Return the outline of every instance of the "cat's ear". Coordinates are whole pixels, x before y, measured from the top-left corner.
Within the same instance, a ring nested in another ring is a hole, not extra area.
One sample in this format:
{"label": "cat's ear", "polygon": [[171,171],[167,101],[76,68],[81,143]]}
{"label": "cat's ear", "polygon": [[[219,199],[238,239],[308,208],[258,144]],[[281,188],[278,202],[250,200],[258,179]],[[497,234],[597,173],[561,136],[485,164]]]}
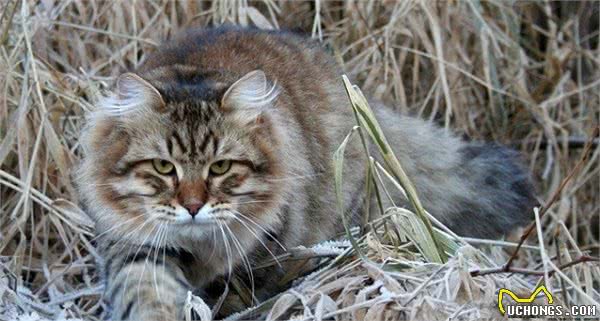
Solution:
{"label": "cat's ear", "polygon": [[162,112],[165,108],[165,103],[159,91],[147,81],[135,74],[131,73],[124,73],[117,79],[115,91],[110,97],[106,97],[100,104],[101,110],[112,115],[121,115],[147,108]]}
{"label": "cat's ear", "polygon": [[279,90],[277,84],[269,82],[264,72],[260,70],[255,70],[248,73],[231,85],[224,94],[221,103],[223,109],[234,113],[236,117],[241,118],[246,122],[250,122],[256,120],[265,109],[266,107],[270,106],[277,97]]}

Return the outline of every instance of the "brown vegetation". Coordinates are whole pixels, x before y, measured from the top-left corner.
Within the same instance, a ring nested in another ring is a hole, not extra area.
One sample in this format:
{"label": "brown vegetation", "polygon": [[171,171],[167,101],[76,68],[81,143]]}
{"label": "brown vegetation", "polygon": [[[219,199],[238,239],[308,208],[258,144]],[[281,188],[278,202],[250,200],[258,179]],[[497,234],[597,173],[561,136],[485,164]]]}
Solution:
{"label": "brown vegetation", "polygon": [[[54,0],[32,1],[6,0],[0,4],[0,320],[14,320],[17,315],[39,314],[40,318],[77,318],[97,320],[103,316],[93,243],[93,225],[79,207],[70,174],[79,157],[78,134],[85,113],[93,109],[95,99],[110,86],[117,75],[139,64],[162,40],[185,27],[229,23],[270,28],[290,28],[311,34],[324,42],[361,90],[403,111],[417,114],[463,133],[467,138],[494,140],[521,150],[537,182],[544,215],[534,224],[531,235],[507,270],[503,266],[516,246],[513,242],[464,239],[441,233],[448,242],[441,245],[451,256],[445,264],[429,263],[418,232],[404,227],[418,226],[410,209],[391,209],[387,218],[374,224],[372,231],[337,249],[297,249],[288,259],[337,256],[291,291],[278,296],[260,308],[270,318],[299,314],[300,319],[409,320],[501,318],[495,306],[498,288],[506,287],[526,296],[541,282],[554,294],[558,305],[600,304],[599,236],[599,139],[592,134],[600,115],[599,2],[564,2],[446,1],[442,2],[400,1],[186,1],[141,0],[121,1]],[[191,296],[188,304],[202,310],[203,304]],[[382,168],[378,173],[382,179],[388,179]]]}

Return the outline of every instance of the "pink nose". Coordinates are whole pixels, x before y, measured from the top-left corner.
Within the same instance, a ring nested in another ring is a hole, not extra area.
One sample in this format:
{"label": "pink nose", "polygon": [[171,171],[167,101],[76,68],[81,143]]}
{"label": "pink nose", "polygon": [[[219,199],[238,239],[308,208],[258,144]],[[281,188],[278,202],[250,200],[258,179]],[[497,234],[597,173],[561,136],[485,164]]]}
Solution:
{"label": "pink nose", "polygon": [[201,203],[195,203],[193,204],[187,204],[183,206],[188,210],[188,211],[193,218],[203,206],[205,204]]}

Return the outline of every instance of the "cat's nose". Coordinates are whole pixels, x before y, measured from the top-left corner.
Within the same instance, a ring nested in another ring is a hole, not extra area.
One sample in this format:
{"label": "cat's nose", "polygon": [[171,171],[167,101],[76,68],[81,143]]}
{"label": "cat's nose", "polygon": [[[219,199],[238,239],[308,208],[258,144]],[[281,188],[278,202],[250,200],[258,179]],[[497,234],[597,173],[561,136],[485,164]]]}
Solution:
{"label": "cat's nose", "polygon": [[184,206],[192,217],[193,218],[198,212],[202,207],[205,204],[201,203],[195,203],[191,204],[188,204],[184,205]]}

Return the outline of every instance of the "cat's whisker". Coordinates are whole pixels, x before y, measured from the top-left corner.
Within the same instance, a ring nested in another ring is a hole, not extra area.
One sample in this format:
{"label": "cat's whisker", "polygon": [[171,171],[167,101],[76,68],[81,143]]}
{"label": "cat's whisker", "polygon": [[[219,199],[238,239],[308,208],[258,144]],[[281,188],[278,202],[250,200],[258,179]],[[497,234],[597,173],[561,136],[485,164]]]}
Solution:
{"label": "cat's whisker", "polygon": [[268,231],[253,220],[249,217],[242,214],[238,212],[239,214],[240,215],[236,217],[246,220],[248,223],[252,224],[264,233],[278,245],[283,251],[287,251],[287,248],[281,243],[277,237],[270,232]]}
{"label": "cat's whisker", "polygon": [[[161,223],[157,225],[157,231],[152,239],[149,245],[150,247],[146,256],[144,260],[144,270],[146,269],[145,268],[148,264],[149,258],[150,258],[155,247],[155,243],[156,243],[161,231],[162,227],[162,223]],[[156,266],[157,265],[153,264],[152,268],[154,282],[156,285]],[[160,300],[160,295],[159,298]]]}
{"label": "cat's whisker", "polygon": [[265,229],[256,222],[253,219],[246,215],[238,211],[233,209],[228,209],[231,211],[235,214],[239,214],[233,216],[236,217],[242,218],[246,220],[258,228],[268,236],[273,239],[276,243],[282,250],[287,251],[286,247],[271,233]]}
{"label": "cat's whisker", "polygon": [[[155,233],[153,233],[157,226],[158,225],[154,225],[151,230],[146,237],[140,244],[137,248],[136,252],[133,257],[134,262],[135,261],[139,253],[144,246],[147,246],[146,242],[149,237]],[[143,278],[140,278],[138,282],[137,289],[137,296],[140,297],[140,290],[141,282]],[[141,271],[140,276],[144,274],[147,263],[148,255],[147,255],[145,259],[145,262],[142,268],[142,273]],[[131,270],[131,266],[126,275],[126,276],[124,284],[126,285],[129,283],[127,283]],[[128,256],[126,257],[129,257],[129,253]]]}
{"label": "cat's whisker", "polygon": [[116,247],[119,243],[123,244],[119,250],[120,251],[122,251],[124,247],[130,245],[131,242],[134,238],[135,234],[141,231],[145,228],[147,224],[149,224],[154,220],[151,218],[147,219],[145,219],[143,223],[138,226],[135,227],[124,235],[122,235],[120,240],[112,246]]}
{"label": "cat's whisker", "polygon": [[[163,251],[163,262],[166,262],[166,251],[168,240],[169,235],[168,230],[168,225],[165,229],[164,236],[164,243],[162,247]],[[163,265],[163,269],[165,268]]]}
{"label": "cat's whisker", "polygon": [[[129,231],[124,235],[122,235],[118,241],[114,244],[111,246],[116,247],[120,245],[121,245],[120,249],[118,251],[120,252],[126,247],[130,245],[130,241],[134,238],[134,234],[138,233],[140,231],[145,227],[149,220],[145,220],[141,225],[135,227]],[[128,251],[128,255],[129,255],[131,251],[131,247]],[[128,257],[127,255],[126,260]]]}
{"label": "cat's whisker", "polygon": [[218,226],[219,226],[225,247],[228,267],[228,276],[227,282],[228,284],[231,280],[232,272],[232,255],[230,245],[228,240],[225,234],[222,224],[219,220],[216,220]]}
{"label": "cat's whisker", "polygon": [[153,273],[154,284],[157,296],[160,301],[161,298],[160,293],[156,276],[157,261],[159,250],[161,246],[161,244],[162,236],[165,230],[165,224],[167,223],[161,223],[159,226],[158,234],[157,232],[158,237],[154,251]]}
{"label": "cat's whisker", "polygon": [[246,267],[247,273],[250,279],[251,286],[252,300],[255,301],[255,288],[254,277],[252,267],[248,258],[239,241],[235,235],[233,233],[227,224],[223,224],[224,226],[231,236],[235,247],[236,247],[240,255],[240,256]]}
{"label": "cat's whisker", "polygon": [[[145,245],[145,240],[140,247],[140,249],[144,246],[149,246],[148,252],[145,254],[144,263],[141,274],[143,275],[146,269],[149,265],[149,259],[151,259],[152,251],[157,247],[157,241],[160,236],[163,225],[163,223],[155,225],[149,235],[153,233],[154,237],[151,240],[149,245]],[[159,300],[160,302],[160,296],[157,283],[156,276],[156,259],[153,265],[152,264],[154,282]],[[138,282],[138,297],[140,289],[142,278]],[[156,230],[158,231],[155,234],[154,231]],[[133,258],[137,257],[137,253]]]}
{"label": "cat's whisker", "polygon": [[214,225],[211,227],[212,233],[212,249],[210,254],[207,260],[210,260],[216,252],[217,244],[216,232],[217,232],[216,228]]}
{"label": "cat's whisker", "polygon": [[138,232],[142,230],[147,225],[154,221],[150,218],[145,220],[139,227],[131,231],[126,235],[118,242],[123,242],[122,246],[119,250],[119,252],[123,250],[125,246],[130,246],[125,257],[125,261],[129,260],[129,258],[133,250],[135,249],[135,253],[133,258],[134,261],[142,247],[146,246],[146,242],[149,237],[153,234],[152,232],[156,229],[156,225],[153,226],[152,229],[140,243],[136,247],[134,242],[132,242],[134,236],[133,234]]}
{"label": "cat's whisker", "polygon": [[273,258],[280,267],[281,267],[281,265],[277,257],[276,256],[268,247],[263,241],[255,232],[255,231],[248,226],[246,222],[242,221],[238,216],[234,214],[233,218],[236,220],[250,232],[261,244]]}
{"label": "cat's whisker", "polygon": [[127,227],[126,225],[130,223],[130,222],[143,216],[144,216],[143,212],[142,214],[137,215],[119,224],[117,224],[113,227],[103,232],[98,234],[89,241],[95,241],[100,237],[117,229],[121,228],[125,228]]}
{"label": "cat's whisker", "polygon": [[281,178],[268,178],[264,180],[271,182],[286,181],[300,180],[304,179],[308,179],[320,176],[325,175],[325,173],[317,173],[319,174],[303,175],[293,176]]}
{"label": "cat's whisker", "polygon": [[99,187],[104,186],[113,186],[116,184],[114,183],[91,183],[87,185]]}
{"label": "cat's whisker", "polygon": [[264,200],[264,201],[257,200],[259,201],[256,201],[241,202],[235,203],[228,203],[231,205],[242,205],[246,204],[261,203],[268,203],[273,201]]}

